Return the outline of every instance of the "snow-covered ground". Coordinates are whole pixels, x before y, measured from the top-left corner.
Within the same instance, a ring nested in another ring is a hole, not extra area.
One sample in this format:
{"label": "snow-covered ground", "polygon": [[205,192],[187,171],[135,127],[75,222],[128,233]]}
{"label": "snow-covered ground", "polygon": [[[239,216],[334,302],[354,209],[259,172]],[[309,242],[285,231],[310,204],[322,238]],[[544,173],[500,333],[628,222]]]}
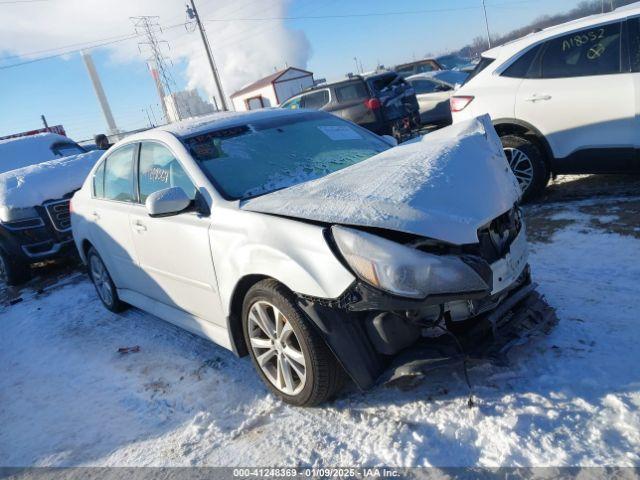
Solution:
{"label": "snow-covered ground", "polygon": [[[608,198],[538,205],[529,209],[532,243],[531,265],[540,290],[557,310],[560,321],[551,334],[511,351],[511,366],[478,365],[470,371],[476,407],[467,408],[467,389],[456,366],[435,372],[409,390],[381,386],[363,394],[349,388],[340,398],[321,408],[305,409],[286,406],[267,393],[247,359],[238,359],[225,350],[137,310],[115,316],[102,308],[89,282],[81,277],[41,294],[22,292],[23,302],[0,308],[0,465],[303,465],[480,466],[640,465],[640,228],[640,197]],[[120,354],[118,348],[138,345],[140,352]]]}

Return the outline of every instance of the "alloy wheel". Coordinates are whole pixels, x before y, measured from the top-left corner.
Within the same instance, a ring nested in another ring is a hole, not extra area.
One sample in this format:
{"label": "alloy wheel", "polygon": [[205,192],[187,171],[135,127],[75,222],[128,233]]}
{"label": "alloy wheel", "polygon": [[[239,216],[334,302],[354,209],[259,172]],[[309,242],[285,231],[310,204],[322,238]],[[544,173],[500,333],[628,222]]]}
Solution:
{"label": "alloy wheel", "polygon": [[504,150],[506,157],[513,172],[520,185],[523,192],[527,191],[533,180],[534,171],[532,162],[528,155],[521,150],[516,148],[506,147]]}
{"label": "alloy wheel", "polygon": [[277,307],[266,301],[257,301],[250,307],[248,315],[248,327],[249,341],[257,362],[261,370],[270,382],[279,390],[285,394],[292,396],[298,394],[305,387],[307,366],[299,341],[290,323],[285,316]]}
{"label": "alloy wheel", "polygon": [[108,305],[112,305],[114,300],[113,292],[109,276],[106,268],[100,258],[93,254],[90,261],[90,270],[92,279],[99,295],[103,302]]}

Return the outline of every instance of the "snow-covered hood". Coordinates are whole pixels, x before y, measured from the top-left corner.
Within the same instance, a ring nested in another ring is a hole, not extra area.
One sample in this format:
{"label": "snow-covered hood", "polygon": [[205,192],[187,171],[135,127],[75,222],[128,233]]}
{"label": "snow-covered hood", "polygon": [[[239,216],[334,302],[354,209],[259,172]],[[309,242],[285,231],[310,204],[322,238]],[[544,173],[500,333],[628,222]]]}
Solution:
{"label": "snow-covered hood", "polygon": [[87,153],[65,157],[40,163],[9,171],[0,175],[0,209],[33,207],[42,204],[44,201],[61,198],[66,194],[80,188],[89,172],[104,151],[92,151]]}
{"label": "snow-covered hood", "polygon": [[383,152],[357,164],[318,179],[303,183],[249,200],[241,204],[242,209],[330,223],[356,226],[384,228],[423,236],[459,245],[478,242],[477,230],[512,207],[521,194],[520,188],[508,165],[499,139],[488,116],[480,117],[453,125]]}

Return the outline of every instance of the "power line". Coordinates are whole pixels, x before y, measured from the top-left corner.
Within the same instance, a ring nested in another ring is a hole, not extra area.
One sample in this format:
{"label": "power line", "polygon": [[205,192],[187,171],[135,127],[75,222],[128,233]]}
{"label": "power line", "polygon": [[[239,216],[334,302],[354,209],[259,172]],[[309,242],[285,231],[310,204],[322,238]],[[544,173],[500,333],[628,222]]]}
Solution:
{"label": "power line", "polygon": [[35,3],[36,2],[45,2],[50,0],[6,0],[4,1],[0,1],[0,5],[15,4]]}
{"label": "power line", "polygon": [[[101,40],[107,40],[101,43],[94,43],[102,41],[96,40],[84,43],[77,43],[59,47],[38,51],[30,52],[18,55],[7,56],[0,58],[2,60],[9,58],[16,58],[25,57],[36,54],[51,51],[55,51],[64,48],[78,46],[76,48],[53,54],[7,65],[0,66],[0,70],[7,69],[33,63],[81,52],[83,50],[89,50],[130,40],[144,36],[140,33],[136,33],[113,37],[109,37]],[[170,29],[183,26],[184,22],[163,27],[166,29]]]}
{"label": "power line", "polygon": [[[455,11],[474,10],[481,8],[480,6],[469,6],[465,7],[453,7],[433,9],[427,9],[400,11],[359,13],[345,14],[309,15],[270,17],[255,17],[216,19],[207,19],[206,22],[221,22],[244,21],[271,21],[294,20],[304,20],[350,18],[375,17],[387,16],[412,15],[430,13],[439,13]],[[507,2],[498,4],[488,5],[493,7],[520,4],[523,3],[530,3],[536,0],[519,0],[521,1]]]}

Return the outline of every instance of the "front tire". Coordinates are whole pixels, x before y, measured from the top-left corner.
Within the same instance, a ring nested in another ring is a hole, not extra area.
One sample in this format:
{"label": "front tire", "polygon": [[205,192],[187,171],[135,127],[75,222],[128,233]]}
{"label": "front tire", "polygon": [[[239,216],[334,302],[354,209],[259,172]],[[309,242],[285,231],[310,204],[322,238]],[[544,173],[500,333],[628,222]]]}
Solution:
{"label": "front tire", "polygon": [[331,398],[341,387],[344,373],[333,354],[305,315],[296,304],[294,295],[282,285],[273,280],[264,280],[251,287],[243,302],[242,321],[245,341],[253,363],[260,376],[271,392],[287,403],[298,406],[312,406],[317,405]]}
{"label": "front tire", "polygon": [[18,286],[28,281],[31,277],[31,270],[29,264],[16,258],[12,258],[3,248],[0,248],[0,280],[11,286]]}
{"label": "front tire", "polygon": [[539,197],[545,189],[550,177],[550,173],[546,163],[545,158],[539,146],[535,143],[524,136],[514,135],[506,135],[501,138],[505,154],[512,170],[523,192],[523,201],[528,201]]}
{"label": "front tire", "polygon": [[95,249],[92,246],[87,253],[87,261],[89,269],[89,275],[93,283],[99,298],[105,307],[112,312],[117,313],[126,309],[126,304],[119,299],[115,285],[103,261]]}

